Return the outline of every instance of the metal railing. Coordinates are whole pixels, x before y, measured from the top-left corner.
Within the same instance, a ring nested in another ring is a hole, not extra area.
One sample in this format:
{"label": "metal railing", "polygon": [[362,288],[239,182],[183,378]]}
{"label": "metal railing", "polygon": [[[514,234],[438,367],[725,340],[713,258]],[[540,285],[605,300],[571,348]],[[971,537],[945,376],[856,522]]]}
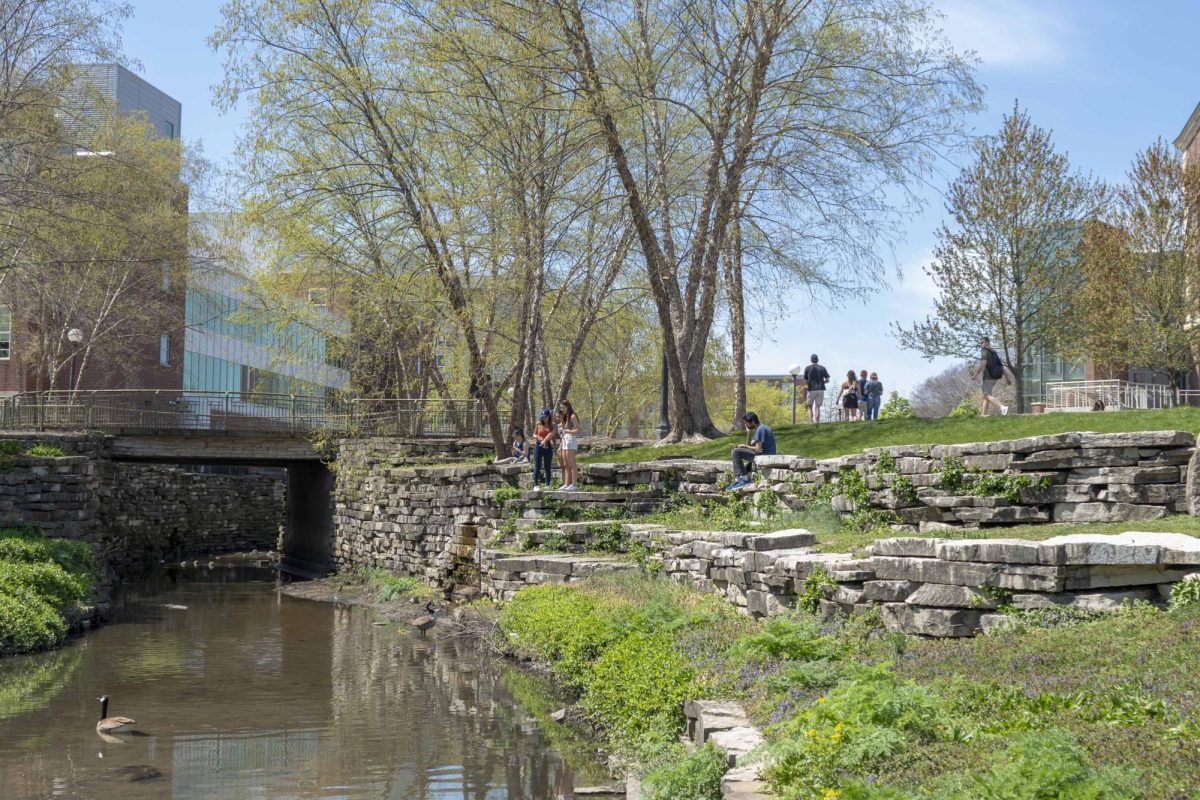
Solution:
{"label": "metal railing", "polygon": [[1166,384],[1135,383],[1117,379],[1111,380],[1069,381],[1046,383],[1046,411],[1091,411],[1099,400],[1106,410],[1137,409],[1160,409],[1183,405],[1200,407],[1200,390],[1180,390]]}
{"label": "metal railing", "polygon": [[487,435],[487,420],[480,400],[406,399],[402,400],[328,397],[252,392],[215,392],[168,390],[100,390],[22,393],[6,397],[0,403],[0,430],[81,430],[143,432],[180,432],[185,431],[302,433],[324,431],[359,436],[457,437],[466,438]]}

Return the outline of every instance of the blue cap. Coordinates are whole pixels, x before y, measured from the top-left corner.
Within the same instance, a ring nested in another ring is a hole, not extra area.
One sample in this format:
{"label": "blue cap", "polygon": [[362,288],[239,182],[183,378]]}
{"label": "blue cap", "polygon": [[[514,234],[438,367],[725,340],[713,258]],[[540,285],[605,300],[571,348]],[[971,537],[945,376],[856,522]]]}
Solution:
{"label": "blue cap", "polygon": [[551,409],[547,408],[543,408],[538,418],[544,417],[548,417],[552,415]]}

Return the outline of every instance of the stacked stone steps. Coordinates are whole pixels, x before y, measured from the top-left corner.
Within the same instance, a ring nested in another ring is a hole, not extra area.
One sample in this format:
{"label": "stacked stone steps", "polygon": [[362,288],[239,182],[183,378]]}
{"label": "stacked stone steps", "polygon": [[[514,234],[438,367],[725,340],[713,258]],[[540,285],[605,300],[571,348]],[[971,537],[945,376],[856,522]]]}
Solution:
{"label": "stacked stone steps", "polygon": [[489,541],[495,546],[515,546],[527,541],[536,546],[541,546],[551,538],[565,539],[571,552],[581,552],[589,549],[594,542],[597,531],[607,528],[615,524],[620,526],[628,532],[630,526],[614,520],[600,520],[573,522],[559,522],[548,526],[544,517],[534,519],[520,519],[516,521],[518,534],[498,534]]}
{"label": "stacked stone steps", "polygon": [[513,500],[514,506],[506,506],[506,510],[519,509],[523,520],[540,520],[557,517],[564,512],[578,512],[584,514],[622,516],[653,513],[665,509],[668,502],[662,491],[657,489],[635,490],[618,490],[609,491],[575,491],[571,492],[555,491],[522,491],[519,502]]}

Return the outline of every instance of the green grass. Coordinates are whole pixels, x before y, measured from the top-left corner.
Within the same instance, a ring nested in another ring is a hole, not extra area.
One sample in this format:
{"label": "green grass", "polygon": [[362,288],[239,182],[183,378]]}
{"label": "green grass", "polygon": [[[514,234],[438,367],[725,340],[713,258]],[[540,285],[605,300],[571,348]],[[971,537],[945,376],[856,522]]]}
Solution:
{"label": "green grass", "polygon": [[[1082,430],[1098,432],[1125,432],[1149,430],[1173,430],[1200,431],[1200,409],[1184,407],[1163,410],[1086,413],[1060,413],[979,418],[897,419],[872,422],[843,422],[812,425],[782,426],[775,431],[778,453],[825,458],[860,452],[866,448],[907,444],[955,444],[982,441],[994,441]],[[580,463],[644,461],[666,456],[686,456],[705,459],[727,459],[731,446],[744,442],[744,435],[735,435],[697,444],[633,448],[580,458]]]}

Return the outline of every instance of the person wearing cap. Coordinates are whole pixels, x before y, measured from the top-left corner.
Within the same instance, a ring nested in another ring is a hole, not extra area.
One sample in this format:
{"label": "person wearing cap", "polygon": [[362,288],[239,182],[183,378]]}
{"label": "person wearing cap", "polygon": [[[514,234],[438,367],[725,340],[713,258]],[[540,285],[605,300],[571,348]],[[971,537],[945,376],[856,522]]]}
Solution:
{"label": "person wearing cap", "polygon": [[825,395],[826,385],[830,379],[830,375],[826,368],[819,363],[818,354],[812,354],[810,358],[810,365],[804,369],[803,377],[807,386],[807,404],[809,421],[815,424],[820,422],[820,414]]}
{"label": "person wearing cap", "polygon": [[735,479],[725,490],[730,491],[746,485],[750,482],[749,472],[757,455],[774,455],[776,451],[775,437],[772,430],[760,421],[755,413],[751,412],[744,415],[743,419],[747,432],[747,443],[732,448],[731,455]]}
{"label": "person wearing cap", "polygon": [[541,412],[535,429],[533,446],[534,454],[534,491],[540,491],[542,482],[549,488],[551,482],[553,461],[555,449],[555,428],[551,420],[551,412],[549,408],[544,408]]}

